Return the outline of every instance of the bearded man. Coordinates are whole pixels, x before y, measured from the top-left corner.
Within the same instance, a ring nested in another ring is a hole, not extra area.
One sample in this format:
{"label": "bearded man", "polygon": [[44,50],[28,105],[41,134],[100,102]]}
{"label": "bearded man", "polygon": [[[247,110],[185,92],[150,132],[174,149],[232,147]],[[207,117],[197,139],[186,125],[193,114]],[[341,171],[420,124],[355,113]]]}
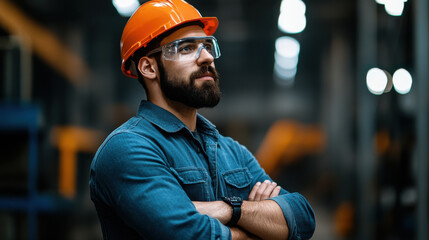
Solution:
{"label": "bearded man", "polygon": [[142,101],[137,114],[109,135],[97,152],[92,163],[90,182],[91,198],[95,205],[100,221],[104,239],[269,239],[310,239],[315,227],[313,210],[305,198],[297,193],[290,193],[273,182],[260,166],[254,156],[243,146],[229,137],[222,136],[213,124],[196,112],[199,108],[216,106],[220,100],[219,77],[213,61],[221,56],[217,40],[212,35],[219,24],[215,17],[202,17],[195,8],[181,0],[153,0],[142,5],[130,19],[125,27],[121,42],[122,70],[126,76],[137,78],[144,88],[147,99]]}

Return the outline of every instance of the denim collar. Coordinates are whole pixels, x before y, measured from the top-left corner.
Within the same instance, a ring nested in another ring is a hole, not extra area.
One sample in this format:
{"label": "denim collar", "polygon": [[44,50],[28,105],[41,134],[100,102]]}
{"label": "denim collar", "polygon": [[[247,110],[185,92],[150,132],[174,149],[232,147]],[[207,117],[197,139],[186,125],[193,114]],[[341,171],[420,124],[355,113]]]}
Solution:
{"label": "denim collar", "polygon": [[[170,133],[177,132],[185,128],[189,130],[185,124],[170,112],[146,100],[142,100],[139,107],[138,115],[146,119],[153,124],[157,126],[165,131]],[[205,133],[210,135],[217,136],[218,132],[215,125],[201,115],[197,113],[197,130],[201,133]]]}

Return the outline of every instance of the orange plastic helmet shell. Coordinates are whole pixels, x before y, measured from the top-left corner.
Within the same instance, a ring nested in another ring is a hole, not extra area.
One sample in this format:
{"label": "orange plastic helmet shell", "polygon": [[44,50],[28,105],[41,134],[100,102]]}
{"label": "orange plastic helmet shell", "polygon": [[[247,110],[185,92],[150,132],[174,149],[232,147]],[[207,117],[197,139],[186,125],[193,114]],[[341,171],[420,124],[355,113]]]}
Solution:
{"label": "orange plastic helmet shell", "polygon": [[142,47],[146,47],[148,43],[156,37],[170,29],[188,22],[199,21],[204,25],[204,29],[203,29],[208,36],[213,35],[218,26],[218,19],[215,17],[202,17],[198,10],[188,3],[182,0],[152,0],[141,5],[130,18],[124,28],[121,39],[121,53],[122,63],[121,70],[125,75],[134,78],[138,77],[128,69],[126,69],[126,63],[136,50]]}

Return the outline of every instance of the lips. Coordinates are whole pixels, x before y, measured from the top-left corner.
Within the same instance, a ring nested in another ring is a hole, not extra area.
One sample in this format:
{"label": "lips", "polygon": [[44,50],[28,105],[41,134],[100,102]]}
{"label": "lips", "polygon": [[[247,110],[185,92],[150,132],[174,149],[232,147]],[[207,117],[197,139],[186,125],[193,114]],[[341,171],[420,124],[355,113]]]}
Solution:
{"label": "lips", "polygon": [[209,80],[214,81],[214,77],[212,73],[211,72],[207,72],[205,73],[200,75],[196,77],[196,79]]}
{"label": "lips", "polygon": [[190,78],[194,80],[205,81],[212,81],[217,82],[218,80],[218,75],[216,71],[213,67],[209,66],[203,66],[197,71],[191,74]]}

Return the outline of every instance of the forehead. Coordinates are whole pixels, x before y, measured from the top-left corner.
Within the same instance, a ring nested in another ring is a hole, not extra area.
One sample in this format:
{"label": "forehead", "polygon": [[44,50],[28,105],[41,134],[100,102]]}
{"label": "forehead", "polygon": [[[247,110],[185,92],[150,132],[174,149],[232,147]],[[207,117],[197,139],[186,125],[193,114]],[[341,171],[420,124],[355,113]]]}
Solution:
{"label": "forehead", "polygon": [[161,41],[161,46],[170,42],[174,41],[178,39],[189,37],[200,37],[207,36],[206,34],[200,26],[194,25],[192,26],[188,26],[180,29],[174,32],[165,38]]}

